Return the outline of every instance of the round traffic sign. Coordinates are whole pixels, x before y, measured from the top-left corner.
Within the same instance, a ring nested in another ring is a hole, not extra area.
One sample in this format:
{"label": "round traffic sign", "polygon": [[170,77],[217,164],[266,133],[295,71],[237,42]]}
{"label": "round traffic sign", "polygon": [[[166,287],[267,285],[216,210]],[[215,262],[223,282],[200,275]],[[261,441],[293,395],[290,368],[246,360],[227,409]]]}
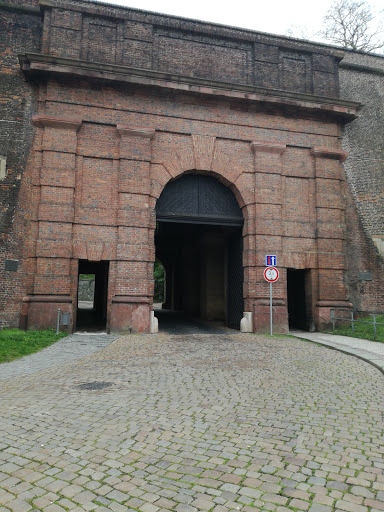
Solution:
{"label": "round traffic sign", "polygon": [[279,276],[279,272],[277,268],[273,267],[267,267],[264,271],[264,278],[269,282],[275,282],[278,280]]}

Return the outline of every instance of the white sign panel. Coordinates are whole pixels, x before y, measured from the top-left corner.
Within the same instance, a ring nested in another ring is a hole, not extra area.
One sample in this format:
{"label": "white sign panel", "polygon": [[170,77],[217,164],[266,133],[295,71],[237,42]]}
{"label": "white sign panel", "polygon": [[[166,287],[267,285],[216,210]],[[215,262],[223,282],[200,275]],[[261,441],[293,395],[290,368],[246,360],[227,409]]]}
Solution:
{"label": "white sign panel", "polygon": [[264,271],[264,277],[268,282],[272,283],[277,281],[279,277],[279,272],[277,268],[273,267],[267,267]]}

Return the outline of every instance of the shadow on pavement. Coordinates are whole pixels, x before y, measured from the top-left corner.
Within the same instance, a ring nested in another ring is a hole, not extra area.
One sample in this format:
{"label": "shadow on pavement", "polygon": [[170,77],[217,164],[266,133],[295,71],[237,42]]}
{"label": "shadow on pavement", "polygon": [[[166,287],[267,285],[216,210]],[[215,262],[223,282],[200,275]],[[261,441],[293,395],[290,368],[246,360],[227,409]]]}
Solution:
{"label": "shadow on pavement", "polygon": [[227,327],[222,322],[205,321],[197,318],[193,318],[181,312],[176,312],[168,310],[154,309],[155,315],[158,319],[159,323],[159,332],[167,333],[172,335],[199,334],[236,334],[241,332]]}

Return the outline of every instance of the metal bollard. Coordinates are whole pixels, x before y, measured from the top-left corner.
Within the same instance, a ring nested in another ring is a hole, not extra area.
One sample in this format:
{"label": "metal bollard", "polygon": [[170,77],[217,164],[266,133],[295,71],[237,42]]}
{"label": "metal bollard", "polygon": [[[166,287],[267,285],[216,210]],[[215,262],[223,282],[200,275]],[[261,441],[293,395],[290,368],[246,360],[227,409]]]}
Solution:
{"label": "metal bollard", "polygon": [[56,332],[57,336],[59,334],[60,326],[60,322],[61,312],[60,308],[58,308],[57,315],[57,321]]}

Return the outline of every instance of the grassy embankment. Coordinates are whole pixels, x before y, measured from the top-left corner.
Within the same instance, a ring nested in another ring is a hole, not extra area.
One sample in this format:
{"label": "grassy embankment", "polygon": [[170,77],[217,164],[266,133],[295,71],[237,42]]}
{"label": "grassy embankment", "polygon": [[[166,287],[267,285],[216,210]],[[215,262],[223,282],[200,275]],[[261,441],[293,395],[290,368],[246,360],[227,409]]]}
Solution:
{"label": "grassy embankment", "polygon": [[54,330],[31,331],[26,331],[15,329],[5,329],[0,331],[0,363],[8,362],[36,352],[52,344],[67,335],[69,333],[60,333],[58,336]]}
{"label": "grassy embankment", "polygon": [[[384,342],[384,325],[376,325],[376,339],[374,339],[374,329],[372,324],[355,323],[354,333],[352,332],[351,323],[338,321],[336,327],[334,331],[330,330],[329,332],[333,334],[349,336],[353,337],[366,339],[379,342]],[[360,317],[356,320],[361,320],[366,321],[373,322],[373,316],[367,316],[365,317]],[[376,315],[376,322],[384,324],[384,315]]]}

